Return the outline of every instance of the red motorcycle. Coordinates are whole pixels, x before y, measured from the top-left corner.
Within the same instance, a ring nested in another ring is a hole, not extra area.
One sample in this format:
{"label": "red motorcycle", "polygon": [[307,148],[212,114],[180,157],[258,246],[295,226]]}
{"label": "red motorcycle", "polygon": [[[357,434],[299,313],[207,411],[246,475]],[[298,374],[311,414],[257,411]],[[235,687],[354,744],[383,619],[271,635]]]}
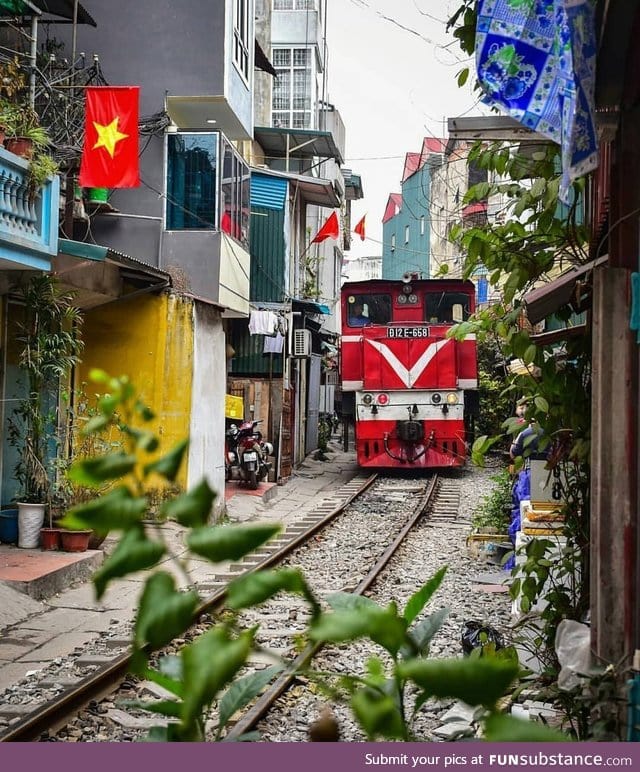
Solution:
{"label": "red motorcycle", "polygon": [[259,481],[266,480],[271,467],[268,457],[274,454],[273,444],[263,440],[262,433],[256,429],[259,420],[250,420],[242,423],[239,427],[232,423],[226,433],[225,480],[237,479],[248,484],[251,489],[257,489]]}

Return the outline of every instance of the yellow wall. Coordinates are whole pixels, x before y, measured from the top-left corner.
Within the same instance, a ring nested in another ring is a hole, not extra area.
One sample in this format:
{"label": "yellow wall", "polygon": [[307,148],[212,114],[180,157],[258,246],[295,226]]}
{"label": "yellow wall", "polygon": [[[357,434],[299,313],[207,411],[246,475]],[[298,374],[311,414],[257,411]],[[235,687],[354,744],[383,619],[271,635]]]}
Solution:
{"label": "yellow wall", "polygon": [[[92,368],[101,368],[113,376],[127,374],[143,399],[153,409],[157,417],[151,428],[161,436],[161,451],[167,451],[173,444],[189,435],[192,393],[193,355],[193,301],[166,293],[160,296],[149,294],[87,310],[83,327],[84,350],[82,363],[78,369],[78,384],[87,383],[83,388],[89,396],[96,391],[89,381],[89,373]],[[186,486],[187,472],[185,460],[176,483]]]}

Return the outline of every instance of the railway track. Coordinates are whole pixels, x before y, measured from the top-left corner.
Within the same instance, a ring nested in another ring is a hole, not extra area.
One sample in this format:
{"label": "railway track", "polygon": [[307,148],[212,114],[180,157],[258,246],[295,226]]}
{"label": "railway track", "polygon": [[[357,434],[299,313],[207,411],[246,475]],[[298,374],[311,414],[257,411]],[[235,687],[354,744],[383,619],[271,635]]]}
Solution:
{"label": "railway track", "polygon": [[[366,512],[374,512],[380,523],[389,524],[389,533],[381,535],[386,541],[383,549],[360,544],[368,538],[363,533],[355,534],[351,550],[365,552],[358,575],[351,570],[337,587],[330,576],[325,582],[326,587],[314,588],[319,596],[340,589],[364,593],[370,588],[424,513],[430,516],[423,523],[455,523],[459,498],[455,482],[444,478],[410,480],[394,478],[359,477],[324,499],[309,513],[289,525],[280,537],[237,564],[232,564],[226,574],[216,575],[209,583],[196,586],[200,594],[207,598],[198,611],[198,619],[223,609],[227,583],[241,574],[285,562],[295,562],[300,552],[314,555],[319,545],[335,542],[334,549],[341,549],[332,529],[339,529],[339,522],[348,522],[350,510],[364,507]],[[65,740],[75,737],[64,735],[79,716],[93,712],[94,718],[108,724],[112,712],[99,707],[104,698],[109,706],[127,673],[129,654],[123,651],[101,664],[77,683],[46,703],[36,706],[0,736],[2,742],[37,740],[42,737]],[[227,737],[233,739],[257,724],[292,683],[294,672],[305,659],[313,656],[316,651],[304,651],[254,704],[248,713],[236,722]],[[286,610],[294,619],[292,633],[304,626],[303,611],[297,611],[287,597]],[[260,620],[251,620],[264,626],[269,641],[269,613]],[[292,646],[285,652],[278,641],[276,647],[288,660],[293,660]],[[144,684],[133,684],[137,699],[144,691]],[[141,729],[127,739],[136,739],[142,733]],[[128,689],[132,688],[131,679],[127,679]],[[346,511],[347,518],[337,518]],[[315,572],[322,577],[323,569]]]}
{"label": "railway track", "polygon": [[[197,585],[196,590],[207,599],[199,606],[195,616],[197,620],[205,614],[218,610],[223,606],[228,582],[244,573],[266,568],[281,562],[284,558],[343,512],[351,502],[369,488],[377,478],[375,474],[367,477],[358,476],[330,495],[323,498],[315,508],[290,525],[276,538],[254,553],[249,555],[240,563],[230,565],[228,574],[215,576],[211,583]],[[73,715],[93,701],[99,700],[116,690],[128,671],[130,656],[127,651],[115,655],[97,666],[87,675],[81,677],[77,683],[68,686],[59,694],[42,704],[35,706],[5,730],[0,732],[0,742],[20,742],[37,740],[44,732],[53,732],[66,724]]]}
{"label": "railway track", "polygon": [[[226,735],[226,740],[234,740],[253,730],[279,698],[294,682],[300,669],[307,665],[322,648],[320,643],[310,645],[293,661],[291,665],[258,699],[254,704]],[[418,485],[414,487],[414,501],[412,510],[408,514],[406,522],[394,539],[379,557],[354,589],[353,594],[364,595],[374,583],[422,515],[432,506],[437,494],[439,478],[434,475],[426,486]],[[396,490],[406,493],[406,488],[388,486],[388,492]]]}

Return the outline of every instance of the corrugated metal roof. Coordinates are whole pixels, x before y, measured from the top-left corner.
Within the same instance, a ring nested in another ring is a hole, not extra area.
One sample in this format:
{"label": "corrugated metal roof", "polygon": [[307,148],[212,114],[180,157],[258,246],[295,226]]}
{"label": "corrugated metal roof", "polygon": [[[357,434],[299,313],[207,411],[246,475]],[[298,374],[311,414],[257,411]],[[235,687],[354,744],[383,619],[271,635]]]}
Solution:
{"label": "corrugated metal roof", "polygon": [[250,301],[283,302],[285,295],[285,273],[286,269],[285,250],[285,211],[257,206],[252,203],[250,234],[251,253],[250,294]]}
{"label": "corrugated metal roof", "polygon": [[256,207],[260,206],[266,208],[278,210],[283,210],[286,200],[288,184],[287,180],[270,175],[262,174],[258,172],[252,172],[251,177],[251,206]]}

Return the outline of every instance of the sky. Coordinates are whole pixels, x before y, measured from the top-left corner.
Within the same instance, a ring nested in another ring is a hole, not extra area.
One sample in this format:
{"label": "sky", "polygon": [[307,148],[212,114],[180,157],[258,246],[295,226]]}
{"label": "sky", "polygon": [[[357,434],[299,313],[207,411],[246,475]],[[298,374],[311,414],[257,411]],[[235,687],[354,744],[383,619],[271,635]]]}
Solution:
{"label": "sky", "polygon": [[346,137],[345,167],[361,175],[364,199],[352,202],[352,226],[366,214],[366,238],[364,242],[355,234],[347,259],[382,254],[382,217],[390,193],[399,192],[405,153],[420,152],[424,136],[446,137],[446,118],[455,116],[478,114],[482,112],[472,91],[472,78],[460,89],[456,83],[457,73],[468,64],[452,35],[445,32],[446,20],[460,4],[460,0],[328,0],[327,27],[328,64],[328,99],[338,110],[345,125]]}

